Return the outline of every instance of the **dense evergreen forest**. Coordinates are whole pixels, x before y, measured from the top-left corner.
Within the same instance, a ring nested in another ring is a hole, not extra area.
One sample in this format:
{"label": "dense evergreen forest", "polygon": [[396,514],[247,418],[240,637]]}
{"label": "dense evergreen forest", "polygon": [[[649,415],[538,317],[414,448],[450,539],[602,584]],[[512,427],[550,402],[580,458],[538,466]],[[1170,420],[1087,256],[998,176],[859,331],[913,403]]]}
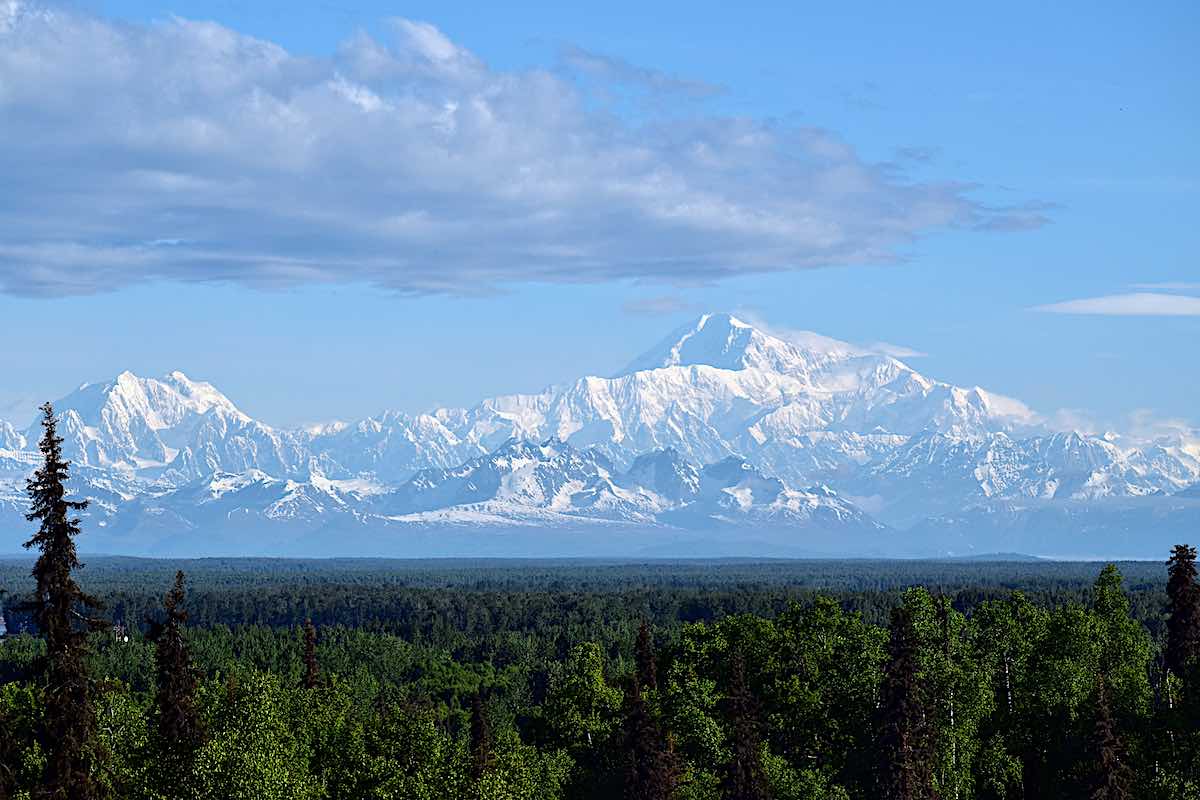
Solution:
{"label": "dense evergreen forest", "polygon": [[82,568],[73,546],[80,529],[64,487],[67,471],[46,409],[45,465],[30,482],[33,559],[0,562],[0,589],[11,634],[0,641],[0,798],[679,798],[1097,798],[1200,798],[1200,595],[1194,549],[1180,545],[1163,563],[1067,564],[1025,561],[558,563],[215,560],[171,562],[96,557]]}

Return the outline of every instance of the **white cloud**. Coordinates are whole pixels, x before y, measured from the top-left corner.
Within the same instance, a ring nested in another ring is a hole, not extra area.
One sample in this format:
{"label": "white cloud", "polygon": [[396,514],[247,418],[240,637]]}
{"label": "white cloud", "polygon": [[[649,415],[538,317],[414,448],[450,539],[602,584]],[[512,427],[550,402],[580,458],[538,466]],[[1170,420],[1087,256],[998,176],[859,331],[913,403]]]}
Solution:
{"label": "white cloud", "polygon": [[893,357],[897,359],[927,357],[927,353],[911,348],[902,345],[898,345],[885,342],[875,342],[866,346],[867,349],[873,352]]}
{"label": "white cloud", "polygon": [[1196,455],[1200,458],[1200,428],[1191,421],[1179,418],[1165,418],[1153,409],[1137,409],[1130,414],[1128,428],[1130,436],[1140,442],[1154,442],[1162,444],[1179,444],[1196,451]]}
{"label": "white cloud", "polygon": [[1074,300],[1034,307],[1036,311],[1067,314],[1134,316],[1200,316],[1200,298],[1187,296],[1148,292],[1138,292]]}
{"label": "white cloud", "polygon": [[1046,420],[1047,427],[1055,431],[1072,431],[1090,435],[1097,435],[1105,431],[1105,426],[1097,420],[1094,414],[1090,410],[1077,408],[1060,408],[1051,414]]}
{"label": "white cloud", "polygon": [[[968,183],[916,182],[890,166],[867,163],[843,140],[827,131],[747,118],[703,114],[632,120],[593,102],[575,79],[551,70],[498,71],[429,24],[395,19],[386,42],[359,33],[328,58],[305,57],[212,23],[176,19],[151,25],[119,24],[67,10],[39,11],[10,1],[0,7],[0,281],[3,293],[52,296],[97,292],[145,281],[231,281],[261,287],[356,280],[403,292],[481,293],[519,281],[592,282],[642,277],[682,286],[747,273],[891,260],[917,237],[945,228],[1015,229],[1044,221],[1024,208],[987,208],[970,198]],[[579,51],[592,80],[631,81],[703,94],[704,86]]]}
{"label": "white cloud", "polygon": [[927,357],[927,353],[906,346],[883,342],[875,342],[868,344],[857,344],[832,338],[812,331],[791,327],[783,327],[771,324],[760,312],[753,308],[739,307],[735,313],[738,318],[760,330],[803,348],[818,351],[862,356],[870,354],[890,356],[897,359]]}

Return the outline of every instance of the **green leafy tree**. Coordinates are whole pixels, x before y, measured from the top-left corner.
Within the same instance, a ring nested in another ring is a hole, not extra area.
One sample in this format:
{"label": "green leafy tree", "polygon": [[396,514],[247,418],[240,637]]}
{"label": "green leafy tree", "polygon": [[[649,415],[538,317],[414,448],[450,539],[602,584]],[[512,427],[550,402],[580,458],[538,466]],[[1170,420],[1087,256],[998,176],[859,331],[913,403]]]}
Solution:
{"label": "green leafy tree", "polygon": [[1034,719],[1035,701],[1031,699],[1031,672],[1037,660],[1037,652],[1049,623],[1049,614],[1029,601],[1022,592],[1014,592],[1008,600],[984,602],[976,609],[971,621],[969,642],[971,657],[990,683],[993,710],[980,723],[980,748],[973,768],[978,796],[990,800],[1011,800],[1025,797],[1027,765],[1035,760],[1044,734],[1039,730],[1040,720]]}
{"label": "green leafy tree", "polygon": [[251,672],[226,681],[225,686],[207,685],[203,693],[201,705],[207,709],[206,727],[210,734],[195,754],[193,780],[199,797],[232,800],[304,800],[319,797],[319,786],[311,774],[308,749],[291,722],[303,713],[302,702],[283,686],[277,676]]}
{"label": "green leafy tree", "polygon": [[561,800],[567,797],[566,788],[573,764],[571,758],[563,750],[552,750],[540,751],[536,748],[522,743],[514,731],[508,730],[498,734],[494,764],[477,785],[479,800],[527,800],[532,797],[541,800]]}
{"label": "green leafy tree", "polygon": [[826,775],[828,780],[865,796],[874,791],[874,729],[876,700],[887,640],[887,631],[865,622],[860,613],[847,613],[830,597],[818,597],[810,606],[791,605],[775,622],[779,668],[771,677],[762,699],[767,710],[767,733],[773,749],[784,756],[793,769]]}
{"label": "green leafy tree", "polygon": [[[1131,617],[1129,599],[1123,587],[1123,578],[1116,565],[1108,564],[1103,568],[1093,587],[1093,600],[1095,661],[1091,663],[1093,683],[1101,686],[1104,705],[1116,728],[1123,731],[1141,731],[1151,726],[1153,693],[1148,667],[1152,660],[1153,647],[1147,629]],[[1127,742],[1122,757],[1131,770],[1140,766],[1152,768],[1147,745],[1140,738]],[[1081,714],[1083,724],[1087,724],[1086,714]]]}
{"label": "green leafy tree", "polygon": [[581,797],[611,797],[620,792],[621,757],[616,747],[620,726],[621,692],[607,683],[604,676],[604,663],[599,645],[587,641],[571,649],[565,662],[556,666],[551,677],[551,685],[543,711],[550,730],[548,745],[566,750],[576,763],[569,791]]}
{"label": "green leafy tree", "polygon": [[428,707],[387,703],[368,729],[367,750],[370,755],[369,778],[364,784],[363,797],[372,799],[455,800],[471,796],[470,755],[465,738],[448,736],[440,727],[436,712]]}
{"label": "green leafy tree", "polygon": [[933,792],[948,800],[974,796],[976,778],[974,768],[981,746],[981,727],[995,709],[995,699],[990,687],[990,677],[972,642],[972,630],[964,616],[953,608],[950,599],[941,594],[935,597],[922,587],[905,592],[903,606],[911,621],[916,643],[922,696],[924,700],[923,714],[927,714]]}
{"label": "green leafy tree", "polygon": [[709,669],[708,651],[715,645],[712,628],[699,624],[689,624],[684,627],[660,686],[660,700],[666,732],[671,736],[681,772],[679,780],[681,798],[714,798],[719,796],[719,768],[728,759],[719,706],[718,682]]}
{"label": "green leafy tree", "polygon": [[42,707],[38,693],[32,684],[10,682],[0,684],[0,798],[13,798],[21,796],[19,792],[30,789],[40,782],[44,771],[44,752],[40,746],[38,733],[42,726]]}

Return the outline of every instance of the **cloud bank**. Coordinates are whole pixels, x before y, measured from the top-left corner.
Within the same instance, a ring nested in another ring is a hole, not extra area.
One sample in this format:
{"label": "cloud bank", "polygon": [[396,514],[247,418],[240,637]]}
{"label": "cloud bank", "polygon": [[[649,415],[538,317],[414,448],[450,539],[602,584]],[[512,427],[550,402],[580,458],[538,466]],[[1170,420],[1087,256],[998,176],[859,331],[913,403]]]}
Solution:
{"label": "cloud bank", "polygon": [[1137,292],[1074,300],[1035,307],[1035,311],[1065,314],[1125,316],[1200,316],[1200,297],[1149,292]]}
{"label": "cloud bank", "polygon": [[[681,285],[713,281],[734,275],[896,259],[918,237],[947,227],[1007,230],[1042,224],[1041,216],[980,205],[968,184],[912,181],[894,165],[867,163],[830,131],[708,113],[695,104],[689,116],[632,118],[599,104],[577,79],[558,70],[497,71],[429,24],[397,19],[382,39],[359,33],[328,58],[304,57],[213,23],[176,19],[149,25],[117,23],[71,11],[0,1],[0,249],[0,292],[33,296],[94,293],[148,281],[227,281],[262,287],[354,281],[408,293],[486,293],[517,281],[592,282],[637,278]],[[659,91],[705,96],[709,87],[578,50],[567,54],[589,81],[639,82]]]}

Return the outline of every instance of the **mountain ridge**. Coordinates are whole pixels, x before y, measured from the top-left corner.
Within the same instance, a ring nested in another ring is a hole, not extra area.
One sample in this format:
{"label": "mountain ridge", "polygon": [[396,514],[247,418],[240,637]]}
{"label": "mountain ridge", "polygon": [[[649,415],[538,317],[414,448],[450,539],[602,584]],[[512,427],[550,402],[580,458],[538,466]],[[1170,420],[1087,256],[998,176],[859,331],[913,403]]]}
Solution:
{"label": "mountain ridge", "polygon": [[[65,449],[99,506],[118,528],[134,513],[175,520],[186,530],[232,525],[236,519],[297,519],[308,510],[362,526],[364,518],[389,529],[404,523],[463,525],[470,507],[478,520],[551,526],[565,521],[666,527],[850,527],[929,531],[932,520],[1011,519],[1013,503],[1023,508],[1173,496],[1184,503],[1188,488],[1200,483],[1200,443],[1180,438],[1127,447],[1107,437],[1053,430],[1022,402],[981,389],[960,387],[928,378],[892,356],[812,334],[782,338],[727,314],[706,314],[676,330],[612,377],[587,376],[534,393],[488,397],[473,406],[414,415],[391,411],[354,422],[311,428],[275,428],[249,417],[214,386],[176,371],[155,379],[124,372],[111,381],[84,384],[56,404]],[[729,485],[702,501],[667,500],[652,487],[702,490],[705,474],[730,459],[759,475],[739,491],[776,487],[770,503],[753,502],[725,521],[738,502]],[[15,514],[38,432],[0,423],[0,508]],[[242,503],[218,520],[195,510],[216,507],[191,490],[218,476],[240,476]],[[538,465],[529,473],[504,472],[504,492],[492,497],[505,448]],[[486,485],[451,476],[474,467]],[[826,487],[827,500],[802,513],[820,492],[797,487]],[[441,494],[417,479],[447,487]]]}

